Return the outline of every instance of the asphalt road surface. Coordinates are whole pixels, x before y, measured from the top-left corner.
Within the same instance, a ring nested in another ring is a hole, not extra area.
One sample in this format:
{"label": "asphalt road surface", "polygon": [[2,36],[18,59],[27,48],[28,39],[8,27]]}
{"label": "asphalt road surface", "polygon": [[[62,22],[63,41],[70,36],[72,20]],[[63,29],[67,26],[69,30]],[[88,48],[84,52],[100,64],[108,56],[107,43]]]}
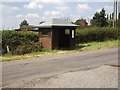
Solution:
{"label": "asphalt road surface", "polygon": [[39,58],[35,58],[26,60],[22,60],[16,61],[6,62],[2,63],[2,80],[3,86],[9,84],[9,82],[15,81],[16,80],[38,75],[41,76],[51,75],[58,74],[64,72],[80,70],[84,70],[90,68],[91,68],[102,65],[117,65],[118,63],[118,48],[113,48],[115,49],[98,50],[90,51],[80,52],[65,54],[61,55],[51,56]]}

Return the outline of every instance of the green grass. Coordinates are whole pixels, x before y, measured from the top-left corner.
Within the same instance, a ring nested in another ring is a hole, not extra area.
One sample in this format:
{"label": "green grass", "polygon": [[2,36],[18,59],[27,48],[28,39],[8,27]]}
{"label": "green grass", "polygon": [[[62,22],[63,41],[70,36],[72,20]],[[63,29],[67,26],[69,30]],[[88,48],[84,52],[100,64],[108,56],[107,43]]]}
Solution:
{"label": "green grass", "polygon": [[6,54],[3,56],[2,57],[2,62],[16,60],[21,60],[30,58],[34,58],[39,57],[48,56],[62,54],[74,52],[88,51],[92,50],[103,49],[115,48],[118,47],[118,40],[112,40],[112,41],[98,42],[92,42],[88,43],[78,44],[77,45],[75,50],[49,50],[42,52],[36,52],[28,54],[22,55],[16,55]]}
{"label": "green grass", "polygon": [[98,42],[93,42],[80,44],[77,44],[77,51],[87,51],[91,50],[104,49],[114,48],[118,47],[118,40],[112,40],[112,41]]}

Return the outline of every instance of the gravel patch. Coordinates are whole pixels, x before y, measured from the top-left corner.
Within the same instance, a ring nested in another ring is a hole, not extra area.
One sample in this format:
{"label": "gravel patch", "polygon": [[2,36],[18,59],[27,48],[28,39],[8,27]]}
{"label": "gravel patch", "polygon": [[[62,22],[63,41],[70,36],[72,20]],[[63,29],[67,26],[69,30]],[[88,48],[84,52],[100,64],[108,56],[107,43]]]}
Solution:
{"label": "gravel patch", "polygon": [[70,72],[64,73],[57,75],[53,76],[39,77],[34,77],[27,79],[17,81],[8,86],[4,86],[6,87],[19,88],[118,88],[118,67],[109,66],[107,65],[103,65],[105,66],[101,66],[93,69],[82,71]]}

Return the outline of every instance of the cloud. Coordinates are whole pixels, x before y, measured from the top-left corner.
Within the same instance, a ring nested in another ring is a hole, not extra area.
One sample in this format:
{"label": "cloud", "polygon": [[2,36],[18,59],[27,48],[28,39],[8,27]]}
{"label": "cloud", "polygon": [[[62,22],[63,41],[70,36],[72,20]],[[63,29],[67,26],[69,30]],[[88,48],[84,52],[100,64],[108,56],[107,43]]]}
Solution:
{"label": "cloud", "polygon": [[79,19],[82,18],[80,15],[70,14],[69,17],[71,20],[72,21],[74,22]]}
{"label": "cloud", "polygon": [[9,13],[16,11],[17,11],[21,8],[9,6],[1,4],[0,5],[0,10],[2,10],[2,12]]}
{"label": "cloud", "polygon": [[99,12],[103,9],[101,8],[100,8],[95,11],[98,12]]}
{"label": "cloud", "polygon": [[0,5],[0,9],[6,8],[5,7],[5,5],[1,4]]}
{"label": "cloud", "polygon": [[29,13],[25,15],[18,15],[15,17],[20,18],[39,18],[41,17],[37,14]]}
{"label": "cloud", "polygon": [[45,4],[50,3],[56,3],[64,1],[62,0],[35,0],[35,2],[36,2],[47,3]]}
{"label": "cloud", "polygon": [[113,6],[104,6],[104,10],[105,9],[107,13],[112,13],[113,11]]}
{"label": "cloud", "polygon": [[0,2],[21,2],[25,0],[23,0],[3,0]]}
{"label": "cloud", "polygon": [[43,8],[43,5],[39,4],[38,4],[35,2],[30,2],[28,5],[24,5],[24,8],[33,9],[39,9]]}
{"label": "cloud", "polygon": [[92,18],[93,20],[94,15],[86,17],[91,20]]}
{"label": "cloud", "polygon": [[22,16],[24,15],[18,15],[15,17],[20,18],[24,17]]}
{"label": "cloud", "polygon": [[28,14],[24,17],[31,18],[37,18],[41,17],[37,14],[32,14],[30,13]]}
{"label": "cloud", "polygon": [[60,15],[60,12],[58,11],[53,11],[55,10],[51,11],[46,11],[45,10],[44,15],[51,16],[56,16]]}
{"label": "cloud", "polygon": [[63,11],[69,11],[71,9],[69,7],[65,6],[57,6],[59,7],[54,7],[57,9]]}
{"label": "cloud", "polygon": [[64,5],[65,4],[65,0],[34,0],[34,2],[46,4],[50,4],[59,5]]}
{"label": "cloud", "polygon": [[53,3],[62,2],[113,2],[113,0],[34,0],[38,2],[48,3],[52,3],[55,2]]}
{"label": "cloud", "polygon": [[89,4],[79,4],[77,5],[77,9],[80,13],[84,13],[92,10],[92,8],[87,5]]}
{"label": "cloud", "polygon": [[[46,3],[57,2],[113,2],[113,0],[34,0],[37,1]],[[33,0],[31,0],[3,0],[0,2],[29,2]]]}

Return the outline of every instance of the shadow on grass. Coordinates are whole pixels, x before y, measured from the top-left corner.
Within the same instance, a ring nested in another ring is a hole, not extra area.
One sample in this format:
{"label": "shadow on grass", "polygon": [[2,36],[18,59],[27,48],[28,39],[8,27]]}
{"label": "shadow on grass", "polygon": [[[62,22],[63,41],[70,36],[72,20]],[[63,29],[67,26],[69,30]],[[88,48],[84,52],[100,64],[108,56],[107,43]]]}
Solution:
{"label": "shadow on grass", "polygon": [[76,45],[76,49],[75,47],[76,51],[77,49],[81,49],[92,45]]}
{"label": "shadow on grass", "polygon": [[60,48],[57,50],[69,50],[69,51],[81,49],[85,47],[92,46],[90,45],[75,45],[77,46],[73,48],[69,48],[63,47],[65,48]]}

